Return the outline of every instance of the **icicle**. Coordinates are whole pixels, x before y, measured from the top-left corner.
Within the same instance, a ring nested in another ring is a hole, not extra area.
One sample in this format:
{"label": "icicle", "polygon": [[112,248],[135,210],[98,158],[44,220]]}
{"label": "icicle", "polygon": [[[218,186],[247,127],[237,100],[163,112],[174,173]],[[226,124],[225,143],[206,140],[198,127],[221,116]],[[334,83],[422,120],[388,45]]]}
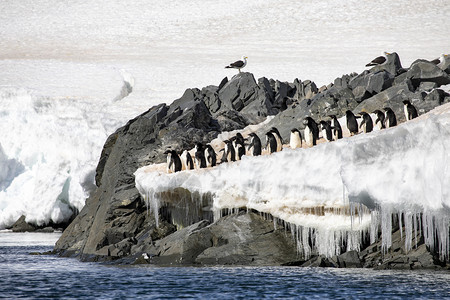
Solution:
{"label": "icicle", "polygon": [[399,227],[401,238],[402,240],[403,238],[403,232],[402,217],[402,213],[400,210],[398,213]]}
{"label": "icicle", "polygon": [[392,245],[392,216],[391,209],[386,207],[386,208],[382,207],[381,216],[381,220],[382,242],[382,250],[385,255],[388,251],[388,250]]}
{"label": "icicle", "polygon": [[370,243],[372,244],[376,242],[378,238],[378,233],[380,222],[379,211],[375,210],[371,212],[370,234]]}
{"label": "icicle", "polygon": [[412,216],[414,227],[415,244],[415,248],[417,249],[417,243],[418,239],[417,232],[417,220],[418,218],[416,213],[415,212]]}
{"label": "icicle", "polygon": [[404,215],[405,229],[405,248],[406,252],[410,251],[412,248],[412,234],[413,220],[413,216],[410,212],[406,212]]}

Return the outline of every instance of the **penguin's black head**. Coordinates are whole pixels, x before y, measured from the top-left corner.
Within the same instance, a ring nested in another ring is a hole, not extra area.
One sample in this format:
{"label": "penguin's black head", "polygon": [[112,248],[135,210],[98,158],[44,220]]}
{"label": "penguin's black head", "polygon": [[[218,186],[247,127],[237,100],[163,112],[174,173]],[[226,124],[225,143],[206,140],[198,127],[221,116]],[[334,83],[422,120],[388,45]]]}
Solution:
{"label": "penguin's black head", "polygon": [[242,134],[241,133],[237,133],[236,136],[236,138],[243,138]]}
{"label": "penguin's black head", "polygon": [[304,117],[303,124],[305,125],[309,124],[312,119],[311,117],[306,117],[305,119]]}
{"label": "penguin's black head", "polygon": [[292,134],[293,133],[298,132],[300,131],[296,128],[295,128],[291,129]]}
{"label": "penguin's black head", "polygon": [[390,111],[392,109],[389,107],[384,107],[383,109],[386,111]]}
{"label": "penguin's black head", "polygon": [[378,114],[383,113],[379,110],[375,110],[371,113],[376,114]]}
{"label": "penguin's black head", "polygon": [[408,105],[411,104],[409,100],[406,100],[402,101],[404,105]]}
{"label": "penguin's black head", "polygon": [[347,116],[352,115],[353,115],[352,111],[351,110],[347,110],[346,113]]}
{"label": "penguin's black head", "polygon": [[327,116],[333,119],[337,117],[334,115],[329,115]]}

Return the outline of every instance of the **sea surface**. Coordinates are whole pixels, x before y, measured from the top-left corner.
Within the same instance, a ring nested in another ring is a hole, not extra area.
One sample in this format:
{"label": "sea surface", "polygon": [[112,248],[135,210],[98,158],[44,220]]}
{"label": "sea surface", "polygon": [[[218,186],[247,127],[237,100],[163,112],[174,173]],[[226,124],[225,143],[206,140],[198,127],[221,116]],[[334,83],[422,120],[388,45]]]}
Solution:
{"label": "sea surface", "polygon": [[293,299],[439,299],[450,298],[450,273],[429,271],[378,271],[362,269],[301,268],[297,267],[162,267],[140,266],[113,266],[96,263],[84,263],[72,258],[62,258],[52,255],[33,255],[29,253],[50,251],[60,234],[14,233],[2,231],[0,235],[0,298],[14,299],[22,298],[105,299],[149,299],[153,298],[214,299],[258,299],[262,298]]}

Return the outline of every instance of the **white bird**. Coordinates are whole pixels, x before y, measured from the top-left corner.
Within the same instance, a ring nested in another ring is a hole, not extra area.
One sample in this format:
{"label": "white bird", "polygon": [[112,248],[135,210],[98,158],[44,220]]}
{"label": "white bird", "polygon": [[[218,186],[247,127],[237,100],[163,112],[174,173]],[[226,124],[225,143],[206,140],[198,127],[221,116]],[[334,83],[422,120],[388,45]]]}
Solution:
{"label": "white bird", "polygon": [[247,58],[249,57],[243,56],[242,59],[230,64],[224,68],[231,68],[238,69],[240,73],[241,72],[240,70],[245,67],[247,63]]}

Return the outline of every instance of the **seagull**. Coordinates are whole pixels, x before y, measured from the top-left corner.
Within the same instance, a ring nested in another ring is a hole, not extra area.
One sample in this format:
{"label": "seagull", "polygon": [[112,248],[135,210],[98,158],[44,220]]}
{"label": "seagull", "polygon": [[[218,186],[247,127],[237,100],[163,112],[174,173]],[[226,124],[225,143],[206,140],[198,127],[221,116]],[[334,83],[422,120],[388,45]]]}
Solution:
{"label": "seagull", "polygon": [[383,56],[380,56],[372,60],[370,63],[366,64],[366,67],[373,66],[381,65],[385,63],[387,60],[387,55],[390,55],[391,53],[386,52],[385,51]]}
{"label": "seagull", "polygon": [[440,68],[442,68],[444,65],[448,56],[450,55],[447,54],[441,54],[441,56],[440,57],[433,60],[430,62],[436,65]]}
{"label": "seagull", "polygon": [[245,67],[247,63],[247,58],[249,57],[243,56],[242,59],[230,64],[224,68],[231,68],[238,69],[240,73],[241,71],[239,70]]}

